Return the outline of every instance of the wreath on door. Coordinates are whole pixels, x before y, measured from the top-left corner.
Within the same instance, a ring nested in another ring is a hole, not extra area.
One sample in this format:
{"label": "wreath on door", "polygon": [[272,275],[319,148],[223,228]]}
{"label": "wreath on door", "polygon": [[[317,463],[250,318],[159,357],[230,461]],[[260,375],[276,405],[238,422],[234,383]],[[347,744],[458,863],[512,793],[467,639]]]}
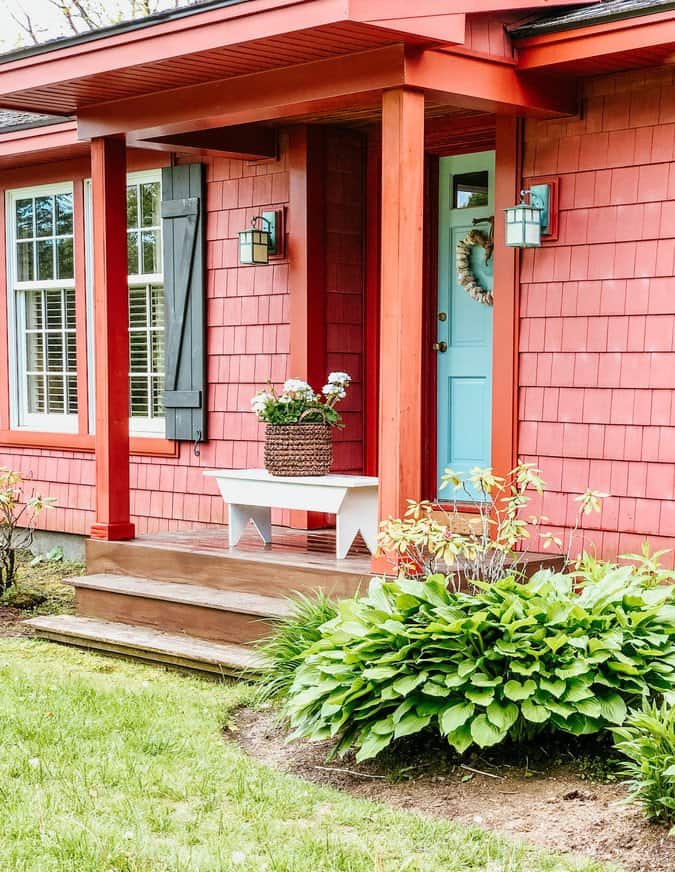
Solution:
{"label": "wreath on door", "polygon": [[494,299],[493,292],[483,287],[477,279],[471,267],[471,254],[474,246],[479,245],[484,248],[486,253],[485,258],[486,263],[491,259],[494,247],[493,235],[494,217],[484,219],[474,219],[474,224],[488,222],[490,230],[486,233],[474,227],[464,238],[457,243],[456,250],[456,262],[457,274],[459,282],[466,291],[474,300],[487,305],[493,305]]}

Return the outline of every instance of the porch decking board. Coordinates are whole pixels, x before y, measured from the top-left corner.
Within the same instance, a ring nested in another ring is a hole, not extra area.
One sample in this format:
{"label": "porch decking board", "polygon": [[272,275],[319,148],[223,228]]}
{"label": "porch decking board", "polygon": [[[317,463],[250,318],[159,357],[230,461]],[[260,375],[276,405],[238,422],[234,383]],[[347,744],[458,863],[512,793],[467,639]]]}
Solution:
{"label": "porch decking board", "polygon": [[246,671],[259,672],[265,667],[262,659],[251,650],[238,645],[217,643],[130,625],[72,615],[37,617],[24,622],[42,637],[53,641],[124,657],[159,663],[180,668],[225,675],[239,676]]}
{"label": "porch decking board", "polygon": [[140,537],[128,542],[106,542],[92,539],[87,542],[87,569],[92,574],[107,573],[147,577],[167,581],[276,597],[289,595],[294,591],[310,592],[319,588],[336,597],[345,597],[365,588],[372,575],[369,554],[364,545],[356,544],[345,561],[335,558],[335,536],[333,531],[319,531],[315,533],[288,530],[274,527],[272,546],[263,546],[254,531],[248,529],[235,549],[229,548],[226,530],[200,530]]}

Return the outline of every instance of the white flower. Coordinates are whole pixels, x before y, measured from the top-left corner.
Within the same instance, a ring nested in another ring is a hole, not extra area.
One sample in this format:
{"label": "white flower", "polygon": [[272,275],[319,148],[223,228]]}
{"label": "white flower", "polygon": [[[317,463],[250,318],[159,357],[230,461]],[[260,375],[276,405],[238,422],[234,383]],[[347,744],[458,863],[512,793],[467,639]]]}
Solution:
{"label": "white flower", "polygon": [[28,764],[33,768],[37,768],[40,766],[41,762],[39,758],[35,757],[28,760]]}
{"label": "white flower", "polygon": [[308,383],[300,379],[291,378],[286,381],[283,386],[283,392],[288,394],[313,395],[312,389]]}
{"label": "white flower", "polygon": [[245,856],[244,852],[240,851],[236,851],[231,854],[232,863],[236,865],[241,865],[245,860]]}
{"label": "white flower", "polygon": [[271,393],[264,391],[260,391],[255,394],[251,401],[252,410],[259,415],[263,413],[270,402],[274,399]]}
{"label": "white flower", "polygon": [[344,399],[346,395],[346,391],[341,385],[336,383],[337,384],[328,384],[323,387],[323,392],[325,396],[330,398],[335,397],[339,399]]}
{"label": "white flower", "polygon": [[328,382],[331,384],[340,385],[346,387],[351,381],[350,375],[344,372],[337,371],[329,374],[328,377]]}

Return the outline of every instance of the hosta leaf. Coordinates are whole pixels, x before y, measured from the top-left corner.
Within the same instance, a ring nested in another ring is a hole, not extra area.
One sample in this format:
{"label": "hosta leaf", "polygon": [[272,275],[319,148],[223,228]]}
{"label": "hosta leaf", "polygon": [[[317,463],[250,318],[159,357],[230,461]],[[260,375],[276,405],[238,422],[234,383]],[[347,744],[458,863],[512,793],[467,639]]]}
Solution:
{"label": "hosta leaf", "polygon": [[504,695],[509,699],[516,702],[523,700],[533,695],[536,690],[536,684],[533,680],[529,679],[522,683],[512,679],[508,681],[504,687]]}
{"label": "hosta leaf", "polygon": [[371,732],[362,743],[356,755],[356,761],[361,762],[374,757],[390,744],[392,738],[392,734],[384,735],[379,735]]}
{"label": "hosta leaf", "polygon": [[427,679],[427,672],[422,672],[420,673],[401,677],[394,681],[393,686],[394,690],[402,696],[406,696],[421,683]]}
{"label": "hosta leaf", "polygon": [[627,707],[622,697],[615,693],[601,696],[598,697],[598,700],[602,717],[611,723],[617,724],[621,724],[625,721],[627,713]]}
{"label": "hosta leaf", "polygon": [[387,717],[385,719],[375,722],[371,728],[371,732],[380,735],[391,735],[394,731],[394,723],[392,717]]}
{"label": "hosta leaf", "polygon": [[422,692],[431,696],[440,697],[447,697],[452,692],[450,687],[437,683],[436,681],[430,680],[423,685],[421,689]]}
{"label": "hosta leaf", "polygon": [[471,736],[476,744],[482,747],[488,747],[499,743],[505,738],[507,731],[494,726],[488,719],[485,714],[480,714],[471,721]]}
{"label": "hosta leaf", "polygon": [[399,675],[401,670],[397,668],[389,666],[374,666],[363,671],[363,677],[370,681],[382,681]]}
{"label": "hosta leaf", "polygon": [[403,736],[410,735],[421,731],[429,725],[432,715],[419,716],[414,712],[410,712],[397,722],[394,732],[394,737],[399,738]]}
{"label": "hosta leaf", "polygon": [[539,685],[541,689],[550,693],[556,697],[560,697],[567,687],[566,682],[561,679],[553,679],[542,677],[539,680]]}
{"label": "hosta leaf", "polygon": [[517,674],[525,676],[529,676],[536,672],[538,672],[540,667],[538,662],[534,661],[530,663],[525,663],[516,660],[511,662],[509,666],[511,671]]}
{"label": "hosta leaf", "polygon": [[581,675],[587,673],[588,669],[588,664],[584,658],[576,658],[570,665],[563,668],[559,668],[555,670],[555,674],[561,679],[565,679]]}
{"label": "hosta leaf", "polygon": [[469,724],[467,723],[457,729],[447,734],[447,739],[450,745],[461,755],[473,744],[473,740]]}
{"label": "hosta leaf", "polygon": [[460,662],[457,669],[457,673],[460,678],[465,678],[477,669],[478,665],[477,661],[473,660],[465,660]]}
{"label": "hosta leaf", "polygon": [[494,687],[502,683],[502,678],[498,676],[493,678],[485,673],[474,673],[470,680],[472,685],[478,687]]}
{"label": "hosta leaf", "polygon": [[473,702],[482,706],[486,706],[490,704],[494,698],[494,692],[493,688],[470,687],[465,690],[466,697]]}
{"label": "hosta leaf", "polygon": [[524,718],[530,722],[539,724],[547,721],[551,715],[551,712],[545,706],[536,704],[531,699],[526,699],[521,704],[520,710]]}
{"label": "hosta leaf", "polygon": [[439,717],[439,723],[442,734],[449,734],[455,731],[467,721],[473,714],[475,707],[472,703],[460,702],[446,708]]}
{"label": "hosta leaf", "polygon": [[602,710],[600,702],[596,699],[592,698],[588,698],[576,702],[575,707],[581,713],[590,717],[597,718],[602,717]]}
{"label": "hosta leaf", "polygon": [[496,727],[504,731],[508,731],[518,718],[519,712],[518,706],[511,702],[501,703],[495,700],[487,707],[486,714],[491,723]]}

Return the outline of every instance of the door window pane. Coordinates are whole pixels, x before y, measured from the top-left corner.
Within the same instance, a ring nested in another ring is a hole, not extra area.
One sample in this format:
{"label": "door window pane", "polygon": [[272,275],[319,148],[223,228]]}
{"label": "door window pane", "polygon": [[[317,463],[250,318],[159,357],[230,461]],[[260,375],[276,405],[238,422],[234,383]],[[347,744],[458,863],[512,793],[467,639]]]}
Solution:
{"label": "door window pane", "polygon": [[489,175],[488,171],[480,171],[453,175],[452,208],[460,209],[475,208],[488,205],[488,197]]}

